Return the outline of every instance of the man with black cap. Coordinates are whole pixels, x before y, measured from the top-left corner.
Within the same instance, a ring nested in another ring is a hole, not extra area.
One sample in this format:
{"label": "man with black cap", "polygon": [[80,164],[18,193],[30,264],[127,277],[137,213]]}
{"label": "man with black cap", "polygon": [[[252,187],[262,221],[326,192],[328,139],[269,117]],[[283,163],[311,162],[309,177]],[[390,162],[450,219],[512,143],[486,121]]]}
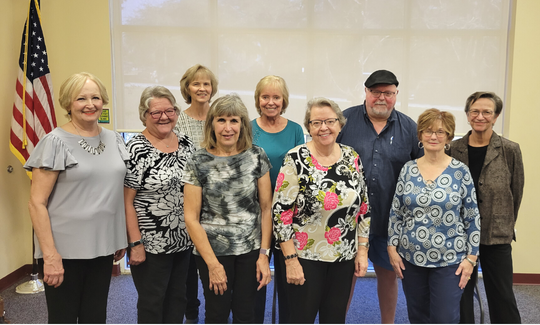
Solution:
{"label": "man with black cap", "polygon": [[348,108],[343,113],[347,121],[336,141],[351,146],[358,152],[362,161],[367,182],[371,209],[371,222],[369,248],[369,258],[373,264],[377,277],[379,303],[382,323],[394,323],[398,292],[398,283],[387,253],[387,239],[389,214],[398,176],[403,165],[408,161],[418,158],[423,155],[423,151],[418,147],[417,126],[413,120],[404,114],[394,109],[399,83],[396,77],[392,72],[385,70],[379,70],[372,73],[365,82],[365,88],[366,98],[363,105]]}

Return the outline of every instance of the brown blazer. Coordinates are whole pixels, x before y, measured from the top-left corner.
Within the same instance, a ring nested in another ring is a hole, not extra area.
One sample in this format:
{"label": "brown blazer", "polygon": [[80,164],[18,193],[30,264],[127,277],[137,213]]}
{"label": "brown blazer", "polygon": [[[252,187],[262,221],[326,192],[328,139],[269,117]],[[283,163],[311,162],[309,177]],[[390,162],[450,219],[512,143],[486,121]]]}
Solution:
{"label": "brown blazer", "polygon": [[[481,223],[481,245],[509,244],[515,237],[514,228],[522,198],[524,185],[524,170],[521,152],[518,144],[502,137],[493,132],[486,154],[485,159],[478,182],[477,194]],[[468,147],[468,140],[470,132],[462,138],[452,142],[448,154],[469,166]]]}

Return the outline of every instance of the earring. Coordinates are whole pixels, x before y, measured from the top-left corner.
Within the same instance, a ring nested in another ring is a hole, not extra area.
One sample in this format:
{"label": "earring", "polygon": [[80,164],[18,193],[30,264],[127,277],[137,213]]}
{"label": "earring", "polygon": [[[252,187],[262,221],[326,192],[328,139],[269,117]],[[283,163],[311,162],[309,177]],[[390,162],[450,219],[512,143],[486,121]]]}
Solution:
{"label": "earring", "polygon": [[445,144],[444,148],[446,149],[444,150],[449,150],[450,149],[450,145],[449,144]]}
{"label": "earring", "polygon": [[423,149],[424,148],[423,143],[419,141],[418,143],[418,147],[421,149]]}

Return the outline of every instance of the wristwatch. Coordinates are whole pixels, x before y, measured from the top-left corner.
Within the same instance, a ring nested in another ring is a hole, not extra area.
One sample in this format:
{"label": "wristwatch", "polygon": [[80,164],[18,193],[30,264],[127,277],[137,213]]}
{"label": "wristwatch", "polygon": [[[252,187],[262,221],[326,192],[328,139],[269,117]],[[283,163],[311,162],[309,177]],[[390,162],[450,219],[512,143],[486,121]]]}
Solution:
{"label": "wristwatch", "polygon": [[131,248],[139,245],[142,244],[144,245],[144,241],[141,237],[141,239],[128,244],[129,247]]}
{"label": "wristwatch", "polygon": [[360,242],[359,241],[358,246],[363,246],[367,248],[368,250],[370,246],[369,243],[370,242]]}
{"label": "wristwatch", "polygon": [[260,254],[267,255],[265,256],[270,257],[270,249],[266,249],[262,248],[260,250]]}

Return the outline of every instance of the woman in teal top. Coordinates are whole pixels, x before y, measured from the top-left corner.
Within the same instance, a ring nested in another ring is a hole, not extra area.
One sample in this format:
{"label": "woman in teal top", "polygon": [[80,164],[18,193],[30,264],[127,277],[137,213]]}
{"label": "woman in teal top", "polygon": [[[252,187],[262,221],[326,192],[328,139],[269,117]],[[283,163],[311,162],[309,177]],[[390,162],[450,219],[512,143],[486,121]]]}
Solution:
{"label": "woman in teal top", "polygon": [[[260,117],[251,121],[253,136],[253,144],[260,146],[264,149],[271,163],[272,167],[270,171],[270,175],[272,190],[275,190],[276,179],[286,154],[289,150],[305,142],[304,132],[300,125],[282,116],[285,112],[289,103],[289,93],[285,80],[279,76],[269,75],[260,80],[256,87],[254,98],[256,107]],[[279,295],[279,323],[289,323],[288,313],[285,289],[286,283],[284,268],[279,267],[284,263],[282,253],[278,252],[274,263],[278,295]],[[256,323],[263,323],[264,318],[266,295],[266,287],[263,287],[258,293],[256,309]]]}

